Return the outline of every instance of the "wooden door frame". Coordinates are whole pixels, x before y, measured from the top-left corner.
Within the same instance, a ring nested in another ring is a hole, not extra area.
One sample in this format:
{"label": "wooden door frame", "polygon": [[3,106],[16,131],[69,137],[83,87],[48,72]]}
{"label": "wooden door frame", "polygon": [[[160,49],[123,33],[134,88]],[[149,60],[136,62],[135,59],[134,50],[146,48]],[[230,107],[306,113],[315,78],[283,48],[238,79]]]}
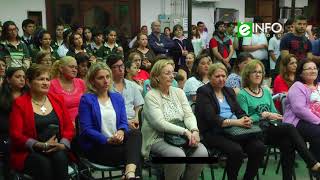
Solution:
{"label": "wooden door frame", "polygon": [[[45,0],[46,14],[47,30],[50,32],[55,33],[56,18],[57,16],[56,12],[57,12],[58,5],[65,4],[70,4],[74,7],[75,11],[75,15],[73,16],[77,17],[78,23],[84,23],[84,18],[81,9],[80,5],[82,0]],[[115,5],[120,2],[121,3],[126,3],[127,1],[129,8],[129,13],[130,17],[133,17],[131,29],[130,29],[133,35],[134,34],[138,31],[139,31],[141,22],[141,0],[112,0],[113,4]],[[91,2],[101,2],[101,0],[87,0]],[[115,22],[110,22],[111,24]]]}

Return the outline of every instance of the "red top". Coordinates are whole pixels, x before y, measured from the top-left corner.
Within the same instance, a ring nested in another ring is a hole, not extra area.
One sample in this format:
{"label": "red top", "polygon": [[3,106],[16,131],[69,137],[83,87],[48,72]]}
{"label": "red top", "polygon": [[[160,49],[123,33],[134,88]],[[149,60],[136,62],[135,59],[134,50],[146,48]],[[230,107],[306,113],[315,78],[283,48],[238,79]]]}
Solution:
{"label": "red top", "polygon": [[[279,75],[275,78],[274,82],[273,91],[274,94],[283,93],[287,93],[289,89],[288,85],[284,79],[283,79],[281,75]],[[275,101],[275,107],[279,110],[277,111],[282,112],[281,104],[282,103],[278,100]]]}
{"label": "red top", "polygon": [[[10,145],[10,163],[11,167],[21,172],[24,168],[24,162],[30,151],[26,145],[27,141],[32,139],[37,140],[37,134],[35,124],[33,107],[32,106],[31,97],[29,93],[27,93],[15,99],[10,116],[10,124],[9,128],[11,144]],[[67,110],[62,97],[49,93],[48,98],[58,118],[61,137],[63,139],[67,139],[70,143],[74,135],[74,127],[71,120],[70,122],[69,114]]]}
{"label": "red top", "polygon": [[[216,39],[215,38],[211,38],[209,45],[210,49],[217,47],[218,47],[218,43]],[[223,51],[222,57],[225,58],[227,58],[229,54],[226,48],[224,48]],[[229,40],[229,45],[232,45],[232,42],[233,41]],[[223,38],[222,39],[223,41]]]}
{"label": "red top", "polygon": [[144,70],[140,69],[139,70],[137,75],[133,77],[133,80],[138,81],[142,81],[140,80],[144,81],[150,78],[148,77],[150,76],[148,72]]}

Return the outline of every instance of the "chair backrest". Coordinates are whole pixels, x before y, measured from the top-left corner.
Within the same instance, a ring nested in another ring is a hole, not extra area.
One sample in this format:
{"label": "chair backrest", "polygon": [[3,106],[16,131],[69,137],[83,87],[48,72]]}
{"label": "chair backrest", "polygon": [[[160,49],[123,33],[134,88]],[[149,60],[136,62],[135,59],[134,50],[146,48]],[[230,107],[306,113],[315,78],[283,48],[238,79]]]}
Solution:
{"label": "chair backrest", "polygon": [[285,112],[286,106],[285,101],[286,103],[286,94],[283,94],[280,98],[281,106],[282,110],[282,114],[286,113]]}
{"label": "chair backrest", "polygon": [[138,113],[139,127],[140,131],[142,126],[143,120],[143,106],[141,106],[141,108]]}

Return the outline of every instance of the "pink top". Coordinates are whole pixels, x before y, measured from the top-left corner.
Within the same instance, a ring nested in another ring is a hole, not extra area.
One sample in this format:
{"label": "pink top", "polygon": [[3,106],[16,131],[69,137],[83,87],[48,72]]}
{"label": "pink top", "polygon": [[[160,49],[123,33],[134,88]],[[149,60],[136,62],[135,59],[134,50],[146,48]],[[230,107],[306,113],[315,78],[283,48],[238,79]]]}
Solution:
{"label": "pink top", "polygon": [[70,92],[64,90],[61,85],[57,77],[56,79],[51,79],[51,83],[50,87],[49,92],[63,96],[67,109],[69,113],[70,118],[74,121],[78,113],[78,109],[80,101],[81,96],[83,95],[86,89],[85,84],[83,80],[79,78],[74,78],[73,81],[74,89]]}

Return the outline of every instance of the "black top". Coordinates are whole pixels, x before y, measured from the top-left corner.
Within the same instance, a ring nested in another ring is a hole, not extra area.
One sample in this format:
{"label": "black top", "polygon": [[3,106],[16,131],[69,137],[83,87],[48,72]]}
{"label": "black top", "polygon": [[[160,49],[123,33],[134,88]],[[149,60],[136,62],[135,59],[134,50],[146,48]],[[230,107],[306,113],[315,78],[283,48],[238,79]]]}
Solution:
{"label": "black top", "polygon": [[[215,134],[219,134],[223,132],[222,128],[222,124],[225,118],[220,116],[220,106],[218,100],[216,96],[213,88],[209,82],[208,84],[204,85],[197,90],[197,96],[196,100],[195,113],[199,129],[201,134],[205,137],[207,133]],[[225,96],[226,100],[230,107],[232,112],[236,115],[237,118],[242,118],[240,117],[246,116],[245,112],[243,111],[237,101],[235,92],[232,88],[224,87],[222,90],[224,96]]]}
{"label": "black top", "polygon": [[38,140],[43,142],[48,140],[49,139],[54,135],[59,135],[59,123],[58,118],[54,110],[53,110],[48,114],[43,116],[36,113],[34,113],[36,130],[38,136]]}
{"label": "black top", "polygon": [[1,108],[0,109],[0,138],[8,138],[9,136],[9,115],[11,113]]}

